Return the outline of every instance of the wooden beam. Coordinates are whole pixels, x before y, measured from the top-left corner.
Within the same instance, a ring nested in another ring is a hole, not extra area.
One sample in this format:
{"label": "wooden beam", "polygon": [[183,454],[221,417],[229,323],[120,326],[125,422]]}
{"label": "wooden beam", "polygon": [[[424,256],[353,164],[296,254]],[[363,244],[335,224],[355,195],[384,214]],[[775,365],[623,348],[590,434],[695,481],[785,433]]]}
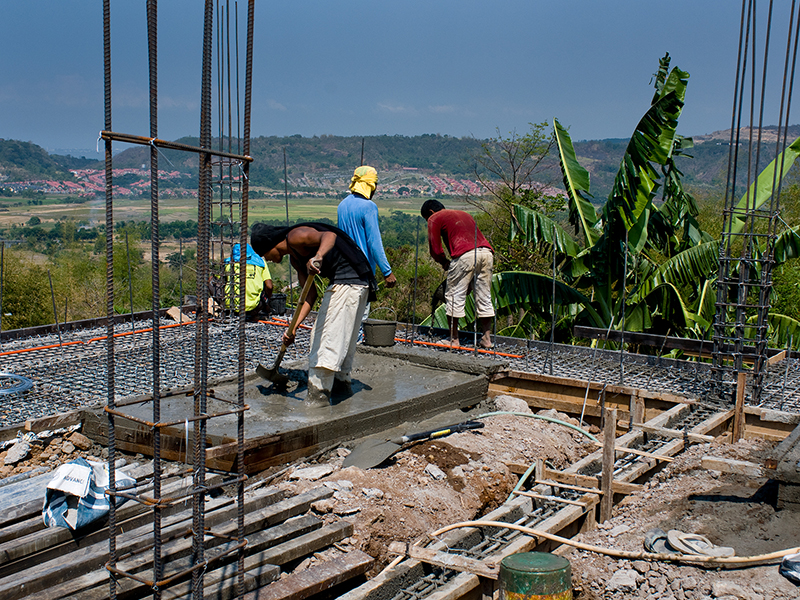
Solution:
{"label": "wooden beam", "polygon": [[736,402],[735,402],[733,426],[732,437],[732,443],[735,443],[744,437],[745,429],[744,403],[746,388],[746,372],[740,371],[737,375]]}
{"label": "wooden beam", "polygon": [[[664,427],[654,426],[633,422],[633,429],[638,429],[644,432],[654,434],[671,439],[684,439],[685,436],[691,443],[708,443],[714,441],[715,437],[706,435],[688,432],[685,433],[680,430],[669,429]],[[626,428],[630,425],[623,421],[618,423],[619,427]]]}
{"label": "wooden beam", "polygon": [[462,572],[466,572],[491,579],[497,579],[499,571],[499,565],[473,559],[463,556],[407,544],[403,542],[395,541],[390,543],[389,548],[390,553],[406,556],[430,564]]}
{"label": "wooden beam", "polygon": [[290,600],[303,599],[325,591],[343,582],[363,574],[371,568],[374,563],[374,559],[362,551],[352,550],[343,556],[318,564],[298,573],[291,574],[260,589],[255,590],[245,596],[245,600]]}
{"label": "wooden beam", "polygon": [[[614,450],[621,453],[632,454],[665,462],[672,462],[674,459],[670,457],[662,455],[647,452],[631,448],[620,446],[616,446]],[[599,442],[593,442],[591,443],[597,447],[603,447],[603,444]]]}
{"label": "wooden beam", "polygon": [[747,461],[743,461],[711,456],[703,456],[701,459],[701,466],[706,469],[752,477],[773,478],[777,476],[776,470],[768,468],[759,464]]}
{"label": "wooden beam", "polygon": [[585,503],[579,501],[571,500],[551,495],[545,495],[526,491],[518,490],[511,493],[537,499],[573,505],[577,506],[586,507]]}
{"label": "wooden beam", "polygon": [[787,354],[786,350],[782,350],[782,351],[768,358],[767,362],[768,366],[773,365],[782,361],[786,358]]}
{"label": "wooden beam", "polygon": [[[552,480],[558,482],[595,488],[599,491],[599,481],[597,477],[580,474],[549,469],[545,467],[540,474],[538,472],[536,476],[546,480]],[[643,485],[617,481],[613,481],[613,493],[626,495],[642,491]],[[529,466],[518,463],[505,463],[511,472],[519,475],[524,474]]]}
{"label": "wooden beam", "polygon": [[616,434],[617,412],[614,408],[606,411],[604,422],[603,435],[602,469],[601,488],[603,495],[600,502],[600,521],[604,522],[608,520],[612,517],[613,505],[613,477],[615,457],[615,446]]}

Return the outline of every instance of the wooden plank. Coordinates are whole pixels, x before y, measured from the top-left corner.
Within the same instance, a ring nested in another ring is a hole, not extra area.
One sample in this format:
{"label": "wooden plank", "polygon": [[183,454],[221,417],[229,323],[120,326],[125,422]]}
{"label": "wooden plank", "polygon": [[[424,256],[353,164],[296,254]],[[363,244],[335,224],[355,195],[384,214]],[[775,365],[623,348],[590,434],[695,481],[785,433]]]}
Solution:
{"label": "wooden plank", "polygon": [[[707,341],[696,339],[667,336],[628,331],[624,331],[624,339],[630,343],[681,350],[698,354],[702,351],[704,356],[710,357],[712,352],[712,344]],[[621,341],[623,332],[619,330],[608,331],[607,329],[583,326],[575,326],[573,332],[576,337],[588,339],[606,339],[610,341]],[[752,361],[757,355],[756,348],[752,346],[743,346],[744,356]],[[721,353],[732,353],[736,350],[732,344],[722,344]],[[768,348],[767,353],[772,356],[778,354],[779,350],[772,348]]]}
{"label": "wooden plank", "polygon": [[82,424],[82,409],[67,412],[31,420],[25,421],[24,426],[25,430],[37,433],[47,430],[52,430]]}
{"label": "wooden plank", "polygon": [[390,543],[388,549],[390,553],[406,556],[430,564],[462,572],[472,573],[480,577],[486,577],[490,579],[498,579],[499,565],[478,560],[463,556],[407,544],[403,542],[395,541]]}
{"label": "wooden plank", "polygon": [[[248,542],[246,552],[250,554],[281,544],[293,538],[321,528],[323,524],[321,520],[313,516],[305,515],[247,536]],[[41,600],[52,600],[80,593],[81,600],[106,600],[108,593],[107,586],[109,582],[108,570],[101,569],[51,588],[45,592],[48,597]],[[163,546],[163,553],[166,561],[165,572],[173,573],[191,567],[192,539],[186,538],[171,541]],[[130,573],[141,574],[147,569],[152,570],[152,553],[145,553],[118,563],[118,567]],[[130,596],[137,590],[145,595],[150,591],[144,584],[133,579],[121,577],[118,584],[118,596]]]}
{"label": "wooden plank", "polygon": [[571,500],[552,495],[545,495],[527,491],[518,490],[511,493],[516,495],[520,495],[537,499],[584,507],[585,503],[579,501]]}
{"label": "wooden plank", "polygon": [[311,567],[298,573],[290,575],[252,592],[245,596],[245,600],[301,600],[330,589],[343,582],[364,574],[374,565],[374,559],[362,551],[352,550],[347,554]]}
{"label": "wooden plank", "polygon": [[545,480],[535,479],[534,483],[536,484],[549,486],[551,487],[555,487],[577,491],[595,494],[602,494],[602,491],[595,488],[590,488],[567,484],[557,482],[549,480]]}
{"label": "wooden plank", "polygon": [[732,436],[732,443],[735,443],[744,437],[745,429],[744,403],[746,388],[746,372],[739,372],[737,375],[736,402],[735,403]]}
{"label": "wooden plank", "polygon": [[711,456],[703,456],[701,459],[701,466],[706,469],[758,478],[773,478],[777,476],[777,472],[773,469],[769,469],[756,463],[750,462]]}
{"label": "wooden plank", "polygon": [[[665,462],[672,462],[674,459],[670,457],[661,455],[621,446],[615,446],[614,451],[627,454],[632,454]],[[591,443],[597,447],[603,447],[603,444],[599,442],[593,442]]]}
{"label": "wooden plank", "polygon": [[[352,535],[354,528],[349,521],[338,521],[315,531],[246,557],[244,563],[244,571],[251,577],[258,574],[265,565],[283,565],[308,555]],[[214,570],[206,573],[204,595],[215,600],[229,600],[235,596],[235,580],[232,566]],[[164,597],[189,597],[192,582],[186,582],[165,589]],[[252,588],[245,591],[252,591]]]}
{"label": "wooden plank", "polygon": [[615,446],[616,434],[617,412],[614,408],[606,412],[603,433],[602,469],[601,488],[603,495],[600,502],[600,523],[604,522],[608,520],[612,517],[613,505],[613,477],[615,457]]}
{"label": "wooden plank", "polygon": [[[706,435],[688,432],[685,434],[680,430],[676,430],[662,427],[633,422],[633,428],[648,433],[654,434],[671,439],[684,439],[685,436],[691,443],[708,443],[714,441],[715,437]],[[625,422],[618,422],[618,426],[622,428],[626,428],[630,425]]]}
{"label": "wooden plank", "polygon": [[785,349],[778,353],[768,358],[767,362],[768,366],[773,365],[782,361],[786,358],[787,353]]}
{"label": "wooden plank", "polygon": [[[545,479],[551,479],[555,481],[596,488],[600,489],[600,484],[597,477],[582,475],[575,473],[568,473],[544,468],[542,476]],[[612,486],[613,492],[619,494],[630,494],[642,491],[643,486],[639,484],[634,484],[614,480]]]}
{"label": "wooden plank", "polygon": [[[79,532],[73,532],[66,528],[42,528],[17,539],[0,544],[0,577],[6,577],[11,574],[63,555],[71,549],[85,548],[93,543],[106,541],[108,537],[106,520],[102,520],[88,525]],[[118,528],[133,529],[152,522],[152,512],[148,507],[128,500],[117,512]],[[193,483],[191,476],[164,487],[164,495],[190,490]],[[191,496],[165,509],[161,513],[166,517],[177,513],[191,505]],[[207,481],[219,481],[219,475],[210,475]],[[274,498],[282,497],[281,493],[276,493]]]}
{"label": "wooden plank", "polygon": [[[26,593],[34,593],[100,567],[108,560],[108,544],[105,540],[71,552],[68,564],[58,558],[30,568],[16,576],[13,583],[0,582],[0,600],[5,600],[16,597],[17,587],[21,586],[26,589]],[[270,509],[271,515],[260,522],[270,525],[270,519],[279,522],[308,510],[312,502],[332,496],[332,489],[320,487],[286,500],[267,506],[264,510]],[[206,526],[213,528],[226,524],[234,523],[237,508],[231,499],[219,498],[207,501],[206,518]],[[146,525],[124,533],[118,539],[118,550],[119,554],[140,550],[152,543],[152,526]],[[189,530],[191,525],[191,513],[187,512],[172,516],[162,521],[164,538],[180,535]],[[251,531],[259,525],[250,523]]]}

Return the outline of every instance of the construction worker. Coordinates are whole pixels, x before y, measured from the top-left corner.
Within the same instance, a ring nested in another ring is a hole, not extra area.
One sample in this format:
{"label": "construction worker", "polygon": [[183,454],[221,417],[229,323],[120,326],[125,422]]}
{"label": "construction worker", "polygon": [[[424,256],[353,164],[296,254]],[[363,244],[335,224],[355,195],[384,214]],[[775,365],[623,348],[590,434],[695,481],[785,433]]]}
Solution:
{"label": "construction worker", "polygon": [[[246,250],[245,310],[247,320],[256,320],[262,312],[269,314],[269,300],[272,296],[273,286],[270,271],[263,258],[254,251],[249,243]],[[236,243],[232,249],[232,256],[225,260],[225,272],[224,305],[238,314],[239,310],[239,278],[240,244]]]}
{"label": "construction worker", "polygon": [[[311,334],[311,346],[309,352],[308,392],[305,403],[310,406],[329,406],[332,392],[351,394],[351,372],[362,315],[367,302],[374,300],[377,283],[366,256],[349,236],[338,228],[320,223],[304,223],[289,227],[277,227],[264,224],[255,224],[252,229],[251,241],[256,252],[267,260],[278,263],[288,254],[292,265],[297,270],[299,282],[304,285],[307,277],[318,274],[329,279],[330,283],[324,294]],[[300,311],[296,327],[308,316],[317,298],[317,286],[312,286],[303,305],[296,309]],[[282,340],[287,346],[294,343],[296,332],[287,330]]]}
{"label": "construction worker", "polygon": [[339,203],[337,210],[338,227],[350,236],[360,248],[367,258],[373,271],[378,266],[385,279],[386,287],[391,288],[396,284],[396,278],[392,271],[386,256],[379,227],[378,212],[378,207],[372,199],[377,188],[378,177],[377,172],[373,167],[364,165],[355,169],[349,188],[351,193]]}
{"label": "construction worker", "polygon": [[[459,346],[458,319],[465,316],[465,304],[469,286],[474,278],[474,294],[476,311],[482,334],[478,344],[482,348],[493,348],[491,336],[492,322],[495,314],[491,298],[491,286],[493,263],[493,249],[478,228],[473,217],[464,211],[447,209],[438,200],[428,200],[421,206],[421,215],[427,220],[430,256],[447,271],[447,278],[445,296],[445,306],[449,328],[451,346]],[[445,256],[442,246],[443,239],[450,257]]]}

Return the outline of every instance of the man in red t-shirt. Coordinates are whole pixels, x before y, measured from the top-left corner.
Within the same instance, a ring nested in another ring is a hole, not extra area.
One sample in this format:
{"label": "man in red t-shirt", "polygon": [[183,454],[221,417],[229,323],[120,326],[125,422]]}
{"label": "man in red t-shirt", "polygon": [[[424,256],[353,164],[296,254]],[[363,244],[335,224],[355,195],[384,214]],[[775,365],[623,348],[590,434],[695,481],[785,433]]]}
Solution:
{"label": "man in red t-shirt", "polygon": [[[451,346],[459,346],[458,319],[465,316],[465,303],[469,284],[474,280],[474,296],[477,315],[482,334],[479,345],[484,348],[494,347],[491,338],[492,321],[495,314],[491,299],[491,284],[493,264],[493,248],[477,227],[474,217],[463,211],[447,209],[438,200],[428,200],[422,205],[421,214],[427,221],[430,252],[431,257],[447,270],[447,288],[445,294],[445,306],[449,325]],[[449,260],[444,252],[442,245],[443,240],[450,256]]]}

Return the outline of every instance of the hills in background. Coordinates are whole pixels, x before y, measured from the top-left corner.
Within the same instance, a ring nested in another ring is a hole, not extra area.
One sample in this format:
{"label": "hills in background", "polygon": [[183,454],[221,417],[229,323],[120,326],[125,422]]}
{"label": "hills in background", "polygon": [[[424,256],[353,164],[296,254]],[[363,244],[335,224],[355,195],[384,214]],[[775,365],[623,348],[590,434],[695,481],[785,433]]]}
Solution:
{"label": "hills in background", "polygon": [[[354,167],[361,163],[362,139],[364,146],[364,162],[380,170],[382,190],[430,193],[435,190],[457,194],[475,178],[473,156],[479,151],[484,140],[427,134],[418,136],[318,136],[260,137],[252,138],[250,180],[252,189],[283,193],[284,150],[286,157],[290,189],[296,192],[341,194],[345,190]],[[33,143],[0,139],[0,188],[8,187],[11,182],[36,182],[44,180],[75,183],[77,179],[71,171],[103,171],[103,161],[51,154]],[[729,152],[730,130],[694,136],[695,147],[688,152],[693,158],[681,159],[678,164],[684,175],[684,184],[701,188],[713,188],[725,184]],[[628,139],[607,139],[574,142],[575,149],[581,163],[590,173],[592,193],[599,204],[609,193]],[[142,187],[136,181],[149,182],[149,148],[133,146],[114,156],[114,168],[123,171],[125,180],[115,182],[138,194]],[[171,150],[162,150],[159,166],[188,189],[196,185],[197,155]],[[777,134],[776,126],[762,129],[762,169],[774,153]],[[562,187],[556,157],[551,157],[540,174],[542,183]],[[789,128],[787,141],[792,142],[800,133],[800,124]],[[440,189],[431,183],[432,176],[454,184]],[[198,138],[181,138],[179,142],[198,146]],[[230,146],[225,142],[224,150],[239,153],[235,140]],[[740,135],[745,147],[750,132],[743,129]],[[75,190],[74,186],[55,186],[70,192]],[[740,161],[747,159],[740,151]]]}

